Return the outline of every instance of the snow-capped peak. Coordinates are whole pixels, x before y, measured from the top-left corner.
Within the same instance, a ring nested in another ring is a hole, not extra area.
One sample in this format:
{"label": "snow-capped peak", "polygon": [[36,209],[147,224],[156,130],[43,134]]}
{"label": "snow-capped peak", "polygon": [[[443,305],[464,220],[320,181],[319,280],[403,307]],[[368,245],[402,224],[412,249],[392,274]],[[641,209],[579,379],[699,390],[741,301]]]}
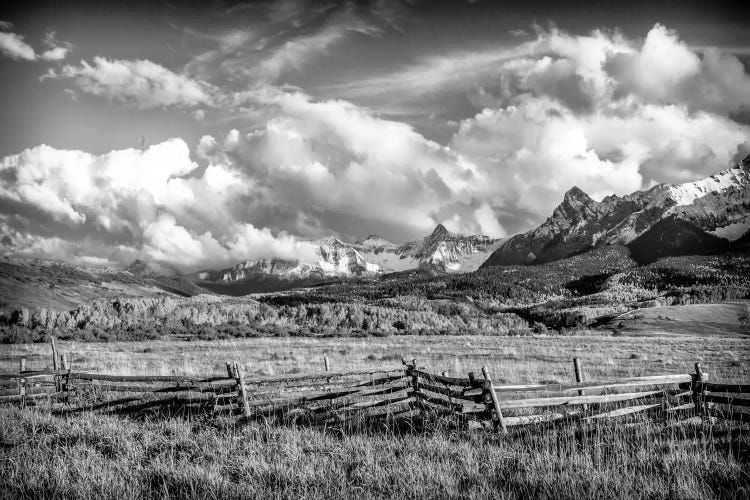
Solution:
{"label": "snow-capped peak", "polygon": [[376,234],[372,234],[363,240],[354,244],[361,246],[369,248],[382,248],[395,247],[395,244],[385,239],[381,236]]}
{"label": "snow-capped peak", "polygon": [[[487,265],[528,264],[529,255],[534,255],[534,262],[543,262],[566,257],[600,245],[615,244],[632,245],[651,231],[676,231],[680,228],[695,236],[690,244],[694,247],[704,244],[716,248],[740,238],[750,230],[750,169],[741,164],[699,180],[674,185],[660,184],[646,191],[639,191],[623,197],[609,196],[599,203],[575,186],[566,193],[562,202],[544,223],[528,232],[508,239],[488,260]],[[679,221],[672,224],[660,223],[668,219]],[[664,234],[665,242],[677,244]],[[653,236],[647,241],[662,241]],[[715,238],[724,238],[724,243]]]}
{"label": "snow-capped peak", "polygon": [[742,187],[747,185],[750,180],[746,171],[742,168],[735,167],[723,171],[705,178],[686,183],[668,186],[667,190],[671,199],[675,201],[677,206],[689,205],[693,203],[698,199],[710,194],[715,193],[729,189],[733,187]]}

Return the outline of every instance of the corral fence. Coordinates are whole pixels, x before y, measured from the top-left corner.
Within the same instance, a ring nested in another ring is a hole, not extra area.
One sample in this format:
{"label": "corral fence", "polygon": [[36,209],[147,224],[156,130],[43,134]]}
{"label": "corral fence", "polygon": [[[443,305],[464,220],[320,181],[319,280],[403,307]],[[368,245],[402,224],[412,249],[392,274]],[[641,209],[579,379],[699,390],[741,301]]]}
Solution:
{"label": "corral fence", "polygon": [[124,375],[74,372],[65,355],[59,357],[53,346],[53,369],[28,370],[22,358],[18,373],[0,374],[0,402],[49,408],[52,412],[71,413],[91,411],[126,414],[172,411],[239,416],[246,419],[273,418],[315,425],[333,425],[373,418],[405,418],[417,416],[441,415],[458,425],[506,432],[509,427],[578,420],[593,421],[638,414],[686,415],[750,422],[750,385],[713,383],[697,362],[693,373],[631,377],[600,381],[583,381],[579,360],[573,359],[573,372],[576,382],[567,384],[495,384],[487,368],[482,368],[480,377],[471,372],[462,377],[431,373],[414,360],[390,367],[343,371],[330,371],[327,357],[325,361],[326,372],[246,377],[239,363],[226,363],[226,374],[211,377]]}

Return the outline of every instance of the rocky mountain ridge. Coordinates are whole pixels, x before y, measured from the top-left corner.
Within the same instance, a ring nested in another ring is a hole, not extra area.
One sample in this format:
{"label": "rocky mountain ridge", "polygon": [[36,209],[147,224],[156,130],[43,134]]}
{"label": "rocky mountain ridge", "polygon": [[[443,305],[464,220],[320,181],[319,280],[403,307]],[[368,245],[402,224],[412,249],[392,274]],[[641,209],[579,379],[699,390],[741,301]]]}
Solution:
{"label": "rocky mountain ridge", "polygon": [[299,245],[307,246],[306,250],[318,258],[313,262],[304,262],[280,259],[249,260],[226,269],[200,271],[187,276],[202,287],[222,293],[238,294],[265,291],[275,291],[296,286],[305,286],[333,279],[361,277],[372,277],[388,273],[417,269],[427,269],[445,272],[466,272],[475,271],[498,245],[499,240],[483,235],[473,235],[467,236],[450,232],[441,223],[430,235],[398,245],[387,240],[378,235],[370,235],[366,239],[352,244],[343,242],[334,237],[300,242]]}
{"label": "rocky mountain ridge", "polygon": [[662,184],[621,197],[612,194],[598,203],[576,186],[571,188],[549,218],[537,228],[507,239],[490,257],[483,266],[545,263],[563,258],[605,245],[627,245],[638,260],[647,262],[666,255],[682,255],[690,253],[710,253],[730,248],[750,231],[750,156],[739,165],[699,180],[675,185]]}

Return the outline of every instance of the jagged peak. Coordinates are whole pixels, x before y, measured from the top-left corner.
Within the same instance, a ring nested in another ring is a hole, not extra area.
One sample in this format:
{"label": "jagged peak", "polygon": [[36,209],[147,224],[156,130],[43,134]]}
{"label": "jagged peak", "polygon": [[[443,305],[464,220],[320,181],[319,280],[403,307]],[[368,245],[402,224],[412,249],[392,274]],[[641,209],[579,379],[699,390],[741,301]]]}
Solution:
{"label": "jagged peak", "polygon": [[590,196],[577,186],[574,186],[565,193],[564,197],[564,201],[575,200],[592,201],[592,198]]}
{"label": "jagged peak", "polygon": [[329,236],[313,242],[320,245],[343,246],[345,246],[345,244],[335,236]]}
{"label": "jagged peak", "polygon": [[435,228],[433,232],[431,233],[430,238],[442,237],[447,236],[451,234],[445,227],[443,224],[439,223]]}

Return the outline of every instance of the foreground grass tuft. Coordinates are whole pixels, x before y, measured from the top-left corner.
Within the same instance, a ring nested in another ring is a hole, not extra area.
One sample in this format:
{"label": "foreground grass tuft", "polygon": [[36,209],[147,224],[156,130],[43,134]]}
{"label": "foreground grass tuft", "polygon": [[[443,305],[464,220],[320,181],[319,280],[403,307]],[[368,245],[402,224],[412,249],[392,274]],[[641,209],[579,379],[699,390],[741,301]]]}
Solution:
{"label": "foreground grass tuft", "polygon": [[716,425],[702,436],[699,428],[649,422],[540,430],[522,430],[505,437],[489,433],[448,431],[439,426],[424,433],[369,431],[346,433],[268,425],[237,426],[230,420],[209,422],[174,420],[142,422],[91,414],[62,419],[29,410],[2,408],[0,434],[0,497],[23,498],[147,498],[151,497],[226,498],[322,497],[329,498],[435,498],[446,497],[496,498],[747,498],[749,489],[750,430],[735,426]]}

